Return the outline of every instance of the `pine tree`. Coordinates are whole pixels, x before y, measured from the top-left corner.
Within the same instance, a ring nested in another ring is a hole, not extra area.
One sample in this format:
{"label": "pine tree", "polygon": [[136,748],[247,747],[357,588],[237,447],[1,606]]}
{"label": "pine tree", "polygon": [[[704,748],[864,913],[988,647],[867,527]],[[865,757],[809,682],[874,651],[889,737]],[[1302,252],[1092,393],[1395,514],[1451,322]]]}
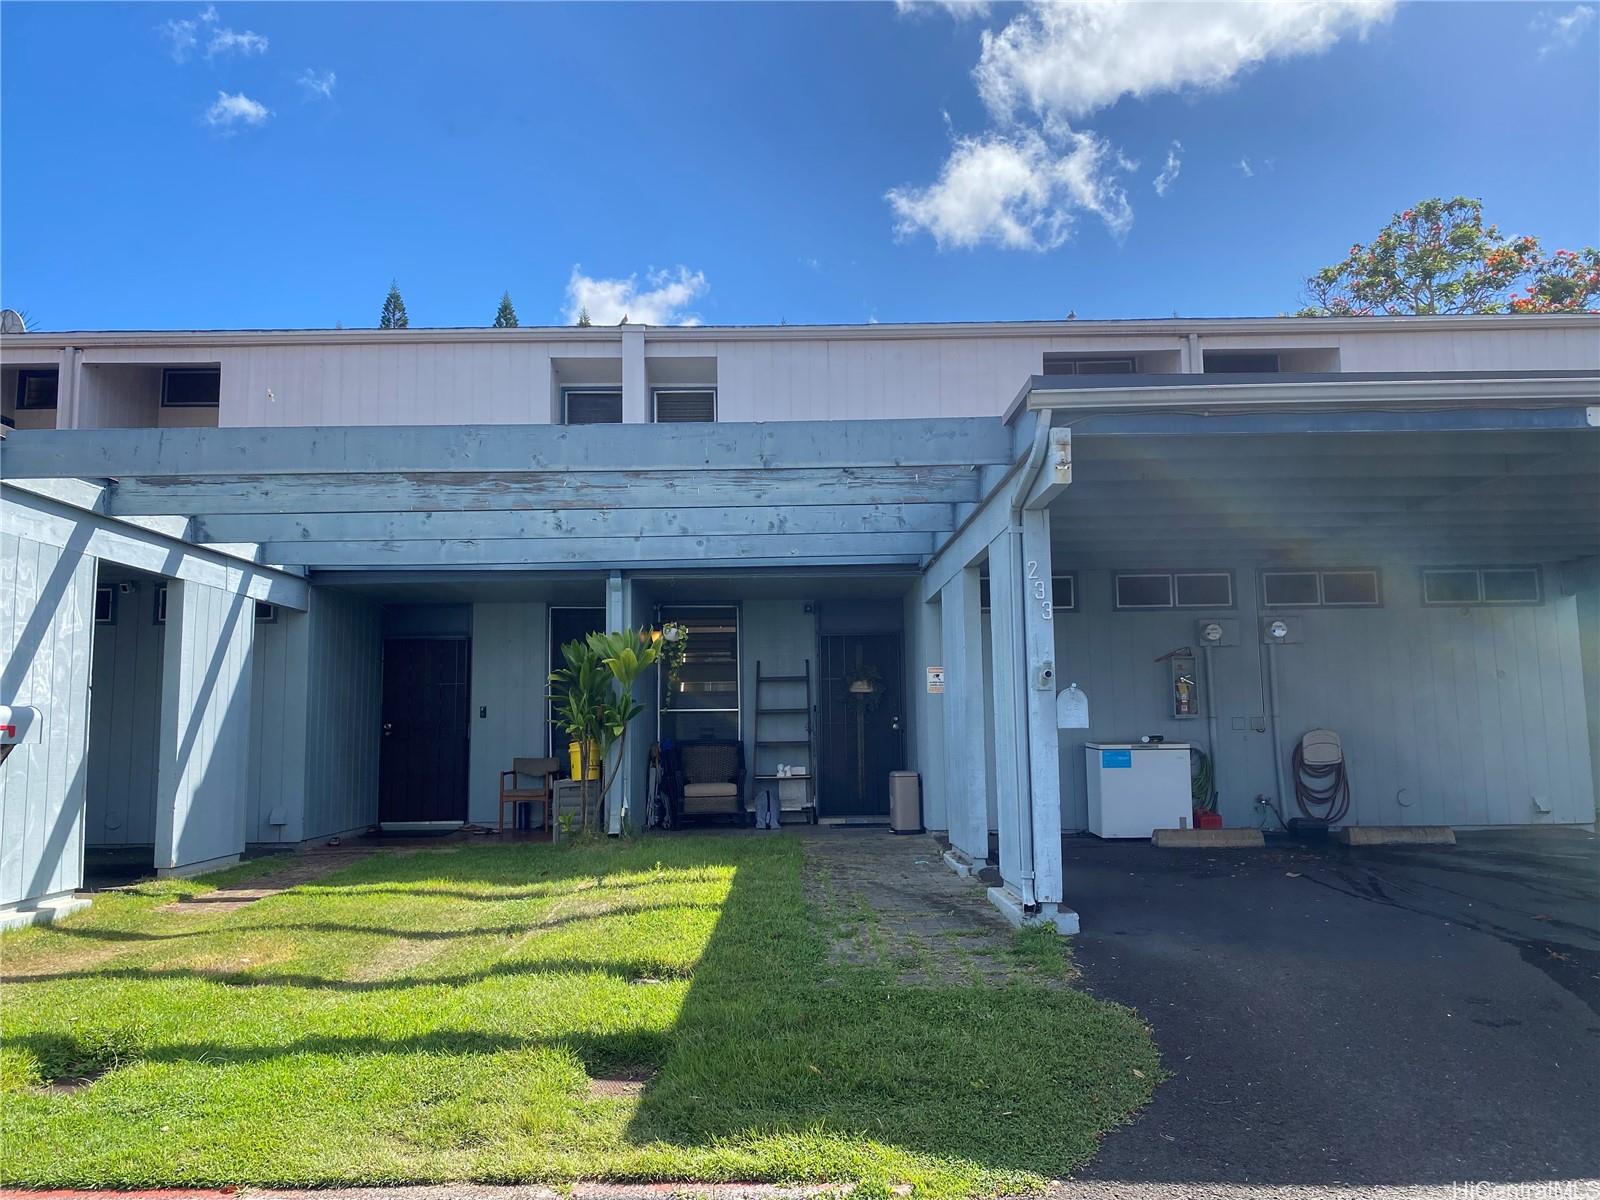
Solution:
{"label": "pine tree", "polygon": [[493,323],[493,328],[517,328],[519,323],[508,291],[503,293]]}
{"label": "pine tree", "polygon": [[580,327],[588,327],[593,325],[586,306],[581,307],[575,324]]}
{"label": "pine tree", "polygon": [[396,283],[393,279],[382,308],[379,325],[379,329],[403,329],[409,325],[405,304]]}

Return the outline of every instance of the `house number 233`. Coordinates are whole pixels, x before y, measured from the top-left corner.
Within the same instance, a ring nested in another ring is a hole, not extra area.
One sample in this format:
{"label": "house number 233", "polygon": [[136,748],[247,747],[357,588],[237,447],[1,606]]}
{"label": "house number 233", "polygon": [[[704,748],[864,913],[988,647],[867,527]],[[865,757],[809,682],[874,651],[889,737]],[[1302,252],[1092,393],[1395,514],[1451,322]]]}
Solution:
{"label": "house number 233", "polygon": [[1042,619],[1048,621],[1054,619],[1049,580],[1039,575],[1037,560],[1028,560],[1026,584],[1031,600],[1039,605],[1039,614]]}

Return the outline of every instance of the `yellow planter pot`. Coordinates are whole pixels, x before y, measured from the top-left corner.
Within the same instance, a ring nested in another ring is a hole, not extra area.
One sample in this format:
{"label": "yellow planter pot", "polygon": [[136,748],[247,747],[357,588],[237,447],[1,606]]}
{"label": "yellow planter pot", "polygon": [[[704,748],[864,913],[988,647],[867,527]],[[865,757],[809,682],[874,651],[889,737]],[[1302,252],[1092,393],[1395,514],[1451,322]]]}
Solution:
{"label": "yellow planter pot", "polygon": [[[583,771],[581,751],[581,743],[573,740],[569,745],[570,769],[570,777],[574,779],[583,779]],[[587,779],[598,780],[601,776],[601,757],[599,747],[596,743],[590,742],[588,751],[589,765]]]}

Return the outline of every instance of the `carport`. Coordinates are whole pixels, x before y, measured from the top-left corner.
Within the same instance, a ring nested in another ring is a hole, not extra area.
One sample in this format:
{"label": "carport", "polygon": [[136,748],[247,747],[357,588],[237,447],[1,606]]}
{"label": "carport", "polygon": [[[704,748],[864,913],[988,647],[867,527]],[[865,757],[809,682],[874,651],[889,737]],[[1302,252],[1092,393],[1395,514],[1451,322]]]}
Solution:
{"label": "carport", "polygon": [[[925,661],[942,665],[949,692],[926,701],[920,728],[944,727],[943,746],[918,760],[945,815],[958,869],[983,861],[997,828],[1002,907],[1045,915],[1072,896],[1071,869],[1058,859],[1059,834],[1086,828],[1085,744],[1157,737],[1206,749],[1214,763],[1225,824],[1275,830],[1296,812],[1289,753],[1311,728],[1340,732],[1353,793],[1345,824],[1469,826],[1590,823],[1594,818],[1600,571],[1600,383],[1593,372],[1456,373],[1072,376],[1031,378],[1007,415],[1018,445],[1017,465],[989,491],[923,573],[920,635]],[[1088,728],[1057,729],[1055,692],[1074,682],[1088,697]],[[1174,705],[1172,658],[1192,657],[1196,696]]]}

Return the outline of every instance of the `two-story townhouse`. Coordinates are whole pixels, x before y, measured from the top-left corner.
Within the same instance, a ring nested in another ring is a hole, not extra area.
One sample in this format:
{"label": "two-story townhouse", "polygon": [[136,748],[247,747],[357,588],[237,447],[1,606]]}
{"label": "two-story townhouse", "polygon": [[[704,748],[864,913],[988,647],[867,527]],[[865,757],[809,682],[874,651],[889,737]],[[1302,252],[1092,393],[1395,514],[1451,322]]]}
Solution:
{"label": "two-story townhouse", "polygon": [[957,860],[998,864],[1002,907],[1073,929],[1071,834],[1105,825],[1097,771],[1118,769],[1145,736],[1204,751],[1226,825],[1270,828],[1299,814],[1293,748],[1313,728],[1341,735],[1351,795],[1335,824],[1483,826],[1594,821],[1600,676],[1600,321],[1583,315],[1529,317],[1185,320],[839,327],[258,331],[25,334],[0,344],[0,611],[7,756],[0,768],[0,914],[17,921],[58,913],[82,884],[85,852],[130,849],[163,873],[202,870],[260,844],[291,845],[388,823],[497,823],[499,774],[517,757],[562,752],[545,693],[561,644],[589,630],[674,622],[688,631],[688,658],[670,694],[652,677],[607,820],[614,833],[643,812],[651,743],[740,742],[746,805],[786,767],[823,820],[883,820],[892,770],[920,773],[925,825],[948,834]]}

